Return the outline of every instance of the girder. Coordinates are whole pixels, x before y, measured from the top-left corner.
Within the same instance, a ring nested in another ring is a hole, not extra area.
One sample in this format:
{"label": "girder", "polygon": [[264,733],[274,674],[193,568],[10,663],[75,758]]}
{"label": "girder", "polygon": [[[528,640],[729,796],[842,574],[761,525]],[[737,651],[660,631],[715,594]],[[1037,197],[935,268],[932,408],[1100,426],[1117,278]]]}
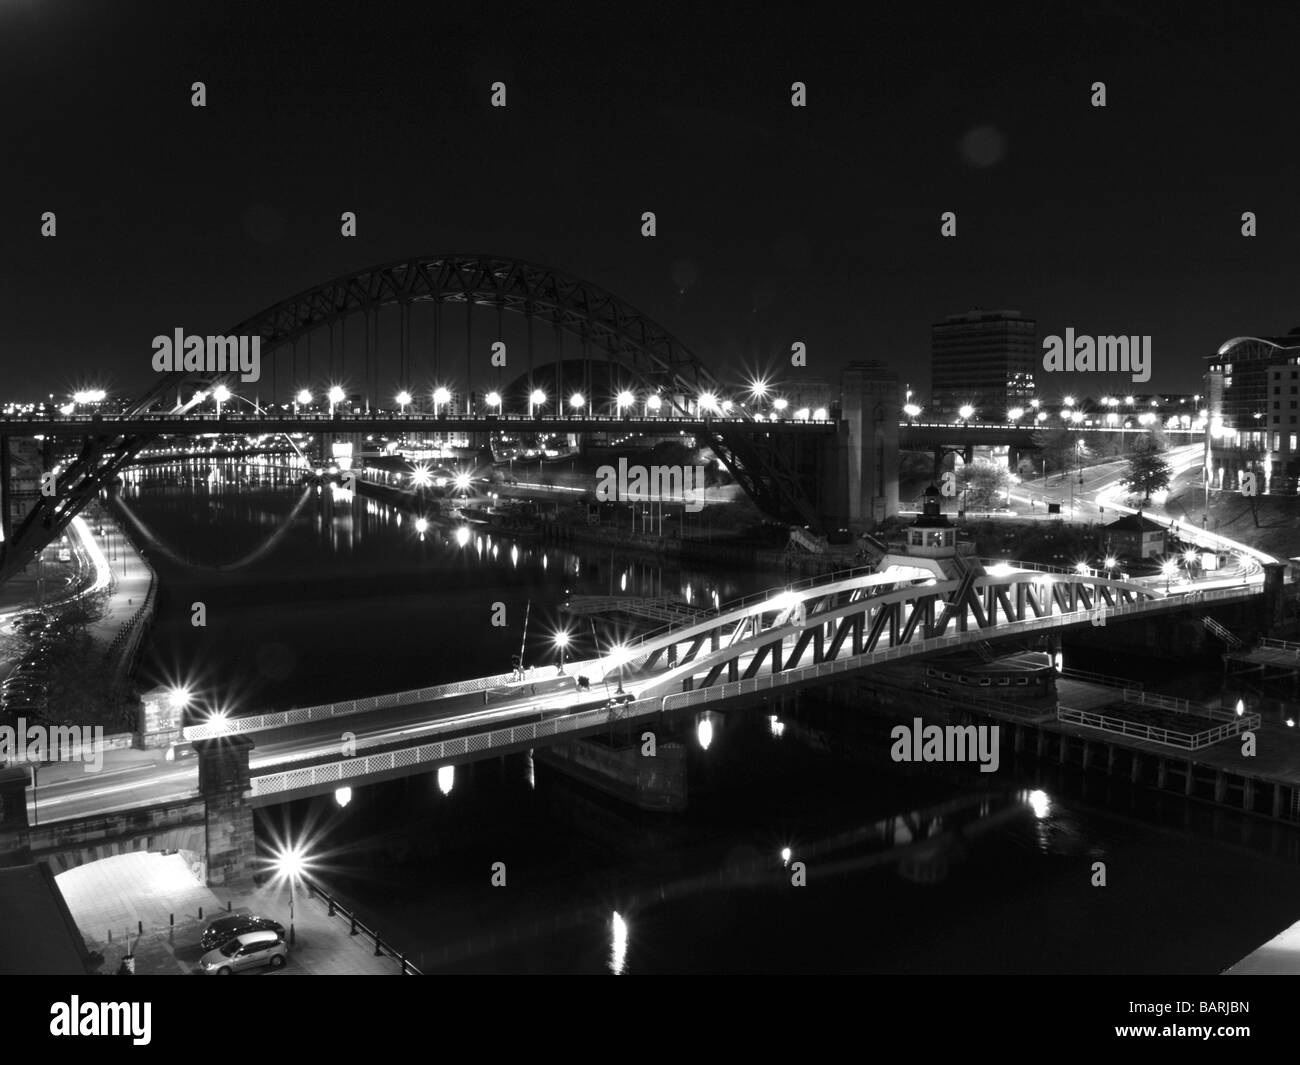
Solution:
{"label": "girder", "polygon": [[[664,402],[686,414],[684,399],[721,388],[717,379],[685,345],[639,310],[596,285],[542,265],[492,255],[452,254],[411,258],[369,268],[317,285],[268,307],[226,331],[223,335],[259,337],[263,359],[322,326],[330,326],[358,313],[367,316],[385,307],[425,302],[488,306],[549,323],[583,340],[584,350],[618,364],[638,385],[661,394]],[[821,518],[778,441],[769,435],[741,434],[717,430],[701,434],[759,509],[790,523],[820,528]],[[19,569],[154,436],[131,436],[104,450],[103,469],[84,470],[54,497],[44,497],[0,549],[0,582]],[[176,377],[161,374],[158,383],[128,410],[127,416],[150,411],[176,384]]]}

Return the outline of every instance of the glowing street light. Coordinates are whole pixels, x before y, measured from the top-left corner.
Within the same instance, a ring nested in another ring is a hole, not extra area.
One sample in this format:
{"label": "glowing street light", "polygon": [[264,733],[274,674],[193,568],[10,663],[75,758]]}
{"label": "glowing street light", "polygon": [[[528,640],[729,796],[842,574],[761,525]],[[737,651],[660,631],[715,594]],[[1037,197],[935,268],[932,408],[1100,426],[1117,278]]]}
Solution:
{"label": "glowing street light", "polygon": [[661,409],[662,403],[661,397],[657,394],[652,394],[647,398],[646,405],[647,410],[657,412]]}
{"label": "glowing street light", "polygon": [[716,395],[710,391],[705,391],[698,396],[697,406],[700,411],[718,412],[718,400]]}
{"label": "glowing street light", "polygon": [[570,397],[569,404],[575,415],[580,412],[585,403],[585,398],[581,392],[575,392]]}
{"label": "glowing street light", "polygon": [[407,390],[402,390],[397,394],[396,398],[401,414],[405,415],[405,409],[412,401],[411,395]]}
{"label": "glowing street light", "polygon": [[439,407],[447,405],[450,401],[452,397],[450,391],[444,387],[439,387],[433,392],[434,412],[435,419],[439,414]]}
{"label": "glowing street light", "polygon": [[1014,422],[1018,421],[1025,413],[1023,409],[1024,408],[1016,407],[1008,410],[1007,415],[1009,421]]}
{"label": "glowing street light", "polygon": [[296,394],[294,402],[294,415],[298,415],[300,406],[308,406],[313,402],[313,397],[310,391],[304,388]]}
{"label": "glowing street light", "polygon": [[620,416],[627,409],[633,406],[635,402],[635,396],[630,390],[621,390],[616,397],[616,408]]}
{"label": "glowing street light", "polygon": [[788,406],[788,401],[784,398],[778,398],[773,401],[773,407],[776,412],[784,412]]}
{"label": "glowing street light", "polygon": [[809,408],[800,408],[794,412],[793,417],[795,420],[806,421],[809,419],[811,412]]}
{"label": "glowing street light", "polygon": [[219,384],[213,391],[213,397],[216,402],[216,410],[219,418],[221,415],[222,404],[231,398],[232,392],[223,384]]}
{"label": "glowing street light", "polygon": [[536,408],[544,405],[547,400],[546,394],[540,389],[534,389],[529,396],[529,418],[534,417]]}
{"label": "glowing street light", "polygon": [[297,881],[305,872],[307,864],[302,849],[297,847],[291,847],[282,850],[276,855],[275,862],[278,874],[290,882],[290,922],[289,943],[293,946],[296,942],[296,935],[294,923],[295,917],[294,909]]}
{"label": "glowing street light", "polygon": [[1174,560],[1168,559],[1161,564],[1161,573],[1166,579],[1166,594],[1170,591],[1172,579],[1178,574],[1178,565]]}
{"label": "glowing street light", "polygon": [[907,403],[903,409],[904,413],[911,419],[919,417],[922,412],[922,408],[916,404],[912,403]]}
{"label": "glowing street light", "polygon": [[554,639],[559,652],[559,662],[558,673],[562,675],[564,672],[564,652],[569,642],[570,638],[568,631],[561,630],[555,634]]}
{"label": "glowing street light", "polygon": [[352,787],[341,787],[336,789],[334,795],[336,803],[341,807],[346,807],[350,802],[352,798]]}
{"label": "glowing street light", "polygon": [[1066,406],[1073,406],[1075,402],[1074,396],[1068,395],[1064,397],[1063,401]]}
{"label": "glowing street light", "polygon": [[749,395],[756,401],[760,401],[767,397],[769,390],[767,382],[761,379],[757,379],[749,383]]}
{"label": "glowing street light", "polygon": [[485,401],[489,408],[500,408],[502,403],[502,398],[499,392],[493,391],[487,394]]}
{"label": "glowing street light", "polygon": [[343,389],[336,385],[331,387],[328,393],[328,397],[330,405],[330,416],[333,417],[335,412],[335,406],[343,401],[345,397]]}
{"label": "glowing street light", "polygon": [[959,409],[958,413],[960,418],[964,421],[969,421],[975,413],[975,408],[969,404],[964,404]]}

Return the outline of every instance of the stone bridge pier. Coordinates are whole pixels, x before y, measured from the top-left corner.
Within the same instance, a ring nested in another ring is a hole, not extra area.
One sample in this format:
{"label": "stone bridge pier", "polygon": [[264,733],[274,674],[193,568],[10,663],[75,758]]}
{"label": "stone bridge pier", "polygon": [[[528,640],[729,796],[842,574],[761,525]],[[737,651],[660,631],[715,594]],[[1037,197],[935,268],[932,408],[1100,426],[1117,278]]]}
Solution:
{"label": "stone bridge pier", "polygon": [[44,862],[56,874],[106,857],[143,850],[160,851],[180,850],[191,856],[210,887],[250,880],[257,870],[252,807],[248,797],[251,739],[241,736],[195,741],[198,756],[199,794],[193,798],[30,825],[27,804],[30,769],[23,765],[0,770],[0,867]]}
{"label": "stone bridge pier", "polygon": [[254,744],[246,735],[195,741],[194,745],[199,761],[199,791],[205,802],[206,857],[206,879],[209,886],[224,885],[251,879],[255,871],[256,850],[253,821],[253,808],[247,795],[250,786],[249,757]]}

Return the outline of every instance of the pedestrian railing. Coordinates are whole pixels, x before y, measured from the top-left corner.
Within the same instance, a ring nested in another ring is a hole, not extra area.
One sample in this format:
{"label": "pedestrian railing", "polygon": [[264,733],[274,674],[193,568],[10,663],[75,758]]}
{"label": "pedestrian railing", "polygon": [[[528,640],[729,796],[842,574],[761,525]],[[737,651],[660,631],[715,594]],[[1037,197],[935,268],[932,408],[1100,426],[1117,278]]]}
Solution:
{"label": "pedestrian railing", "polygon": [[1228,737],[1259,726],[1260,718],[1258,714],[1247,714],[1207,730],[1192,732],[1140,723],[1093,711],[1061,708],[1057,713],[1057,721],[1079,725],[1125,736],[1190,750],[1198,750],[1212,745]]}
{"label": "pedestrian railing", "polygon": [[330,917],[340,916],[350,923],[350,935],[360,935],[373,941],[375,957],[387,956],[397,961],[400,975],[423,975],[420,969],[410,962],[404,952],[400,952],[390,944],[383,941],[378,932],[360,921],[356,914],[313,881],[304,877],[303,882],[309,894],[316,896],[328,904],[328,913]]}

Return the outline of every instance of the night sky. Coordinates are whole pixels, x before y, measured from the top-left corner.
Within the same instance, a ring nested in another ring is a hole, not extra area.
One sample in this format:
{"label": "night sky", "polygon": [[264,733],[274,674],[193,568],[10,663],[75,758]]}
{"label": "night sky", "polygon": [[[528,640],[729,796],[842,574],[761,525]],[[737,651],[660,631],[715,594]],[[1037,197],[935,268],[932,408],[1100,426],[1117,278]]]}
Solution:
{"label": "night sky", "polygon": [[[1300,16],[1274,8],[1035,3],[969,8],[871,3],[847,20],[840,5],[735,7],[607,4],[583,12],[569,4],[304,4],[0,0],[0,322],[0,400],[96,386],[133,392],[152,383],[150,338],[176,327],[219,333],[294,292],[364,267],[419,254],[486,252],[543,263],[606,287],[666,326],[725,379],[766,366],[830,379],[850,358],[883,358],[917,387],[927,387],[931,323],[975,306],[1019,309],[1038,320],[1040,333],[1151,334],[1154,374],[1147,386],[1095,375],[1040,377],[1042,394],[1200,390],[1201,359],[1232,335],[1279,335],[1300,323],[1295,284],[1300,225],[1295,52]],[[808,343],[808,370],[788,369],[789,344]],[[340,213],[358,212],[358,237],[339,235]],[[508,108],[489,107],[490,84],[507,83]],[[57,212],[58,237],[40,237],[40,213]],[[958,213],[958,237],[940,237],[940,214]],[[658,237],[640,237],[640,214],[657,212]],[[190,107],[190,84],[207,83],[208,107]],[[808,107],[790,106],[793,80],[807,82]],[[1242,238],[1241,213],[1257,212],[1259,236]],[[1107,107],[1090,106],[1092,82],[1106,82]]]}

